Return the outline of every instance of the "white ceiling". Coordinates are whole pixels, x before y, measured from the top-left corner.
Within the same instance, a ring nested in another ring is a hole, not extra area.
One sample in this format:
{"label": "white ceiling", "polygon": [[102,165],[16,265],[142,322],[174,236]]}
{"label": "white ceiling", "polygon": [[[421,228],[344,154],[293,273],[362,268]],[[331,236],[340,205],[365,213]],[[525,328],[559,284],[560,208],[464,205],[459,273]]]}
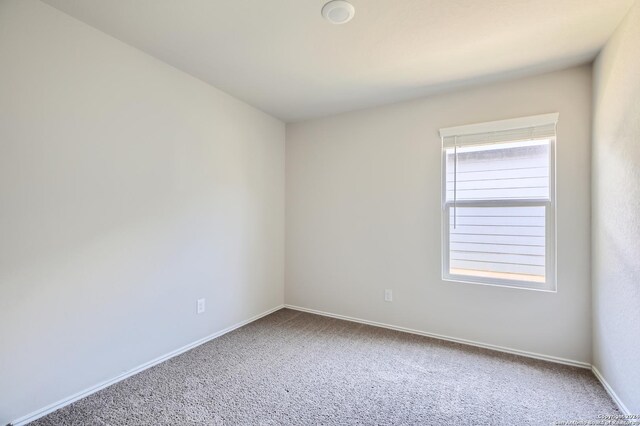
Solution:
{"label": "white ceiling", "polygon": [[350,0],[357,10],[354,18],[349,24],[333,25],[322,19],[320,11],[326,0],[42,0],[47,3],[83,21],[285,121],[294,121],[417,97],[454,87],[561,68],[591,60],[608,38],[635,0]]}

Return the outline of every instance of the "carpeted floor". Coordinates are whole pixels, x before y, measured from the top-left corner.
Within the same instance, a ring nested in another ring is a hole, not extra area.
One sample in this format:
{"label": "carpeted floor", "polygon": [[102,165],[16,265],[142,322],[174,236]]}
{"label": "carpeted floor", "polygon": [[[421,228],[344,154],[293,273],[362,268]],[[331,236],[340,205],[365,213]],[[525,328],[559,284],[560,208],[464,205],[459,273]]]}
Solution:
{"label": "carpeted floor", "polygon": [[595,419],[599,415],[620,414],[603,388],[590,371],[490,351],[394,331],[284,309],[125,380],[36,421],[32,425],[387,425],[548,425],[561,421]]}

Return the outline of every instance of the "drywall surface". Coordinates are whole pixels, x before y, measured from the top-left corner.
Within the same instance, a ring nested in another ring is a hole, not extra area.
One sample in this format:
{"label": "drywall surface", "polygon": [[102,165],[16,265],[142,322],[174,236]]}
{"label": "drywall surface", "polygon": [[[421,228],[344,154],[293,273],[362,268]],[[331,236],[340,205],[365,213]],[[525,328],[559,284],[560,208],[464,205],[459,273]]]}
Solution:
{"label": "drywall surface", "polygon": [[[0,4],[0,425],[283,303],[284,261],[284,123],[251,107],[36,0],[8,0]],[[206,297],[206,313],[196,315],[196,299]]]}
{"label": "drywall surface", "polygon": [[[591,67],[587,65],[544,75],[310,121],[287,125],[286,164],[286,271],[285,300],[287,304],[458,338],[587,363],[591,362],[590,207]],[[557,150],[557,293],[443,281],[441,277],[441,145],[438,128],[559,111]],[[384,302],[384,289],[393,289],[393,302]]]}
{"label": "drywall surface", "polygon": [[594,67],[594,105],[592,207],[593,240],[592,245],[593,271],[593,344],[594,364],[622,402],[633,413],[640,413],[640,77],[640,3],[637,3],[598,57]]}

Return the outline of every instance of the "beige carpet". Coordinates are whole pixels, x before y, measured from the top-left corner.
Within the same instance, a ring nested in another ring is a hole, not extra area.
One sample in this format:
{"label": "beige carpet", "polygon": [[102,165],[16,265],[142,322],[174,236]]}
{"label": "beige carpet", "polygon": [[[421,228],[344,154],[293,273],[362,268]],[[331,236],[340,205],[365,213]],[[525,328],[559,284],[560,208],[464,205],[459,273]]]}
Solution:
{"label": "beige carpet", "polygon": [[598,415],[619,414],[612,401],[590,371],[490,351],[354,323],[284,309],[101,391],[36,421],[34,425],[389,425],[550,425],[560,421],[596,419]]}

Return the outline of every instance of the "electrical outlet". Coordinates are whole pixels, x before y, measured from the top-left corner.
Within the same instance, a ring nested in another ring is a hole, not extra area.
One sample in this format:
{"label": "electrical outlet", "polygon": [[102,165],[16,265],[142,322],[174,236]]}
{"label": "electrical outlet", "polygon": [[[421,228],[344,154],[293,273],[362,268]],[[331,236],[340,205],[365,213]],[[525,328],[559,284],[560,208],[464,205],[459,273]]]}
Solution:
{"label": "electrical outlet", "polygon": [[392,290],[390,289],[385,289],[384,294],[384,300],[387,302],[392,302],[393,298],[392,294]]}
{"label": "electrical outlet", "polygon": [[197,314],[201,314],[204,313],[206,308],[205,304],[205,300],[204,298],[202,299],[198,299],[197,302]]}

